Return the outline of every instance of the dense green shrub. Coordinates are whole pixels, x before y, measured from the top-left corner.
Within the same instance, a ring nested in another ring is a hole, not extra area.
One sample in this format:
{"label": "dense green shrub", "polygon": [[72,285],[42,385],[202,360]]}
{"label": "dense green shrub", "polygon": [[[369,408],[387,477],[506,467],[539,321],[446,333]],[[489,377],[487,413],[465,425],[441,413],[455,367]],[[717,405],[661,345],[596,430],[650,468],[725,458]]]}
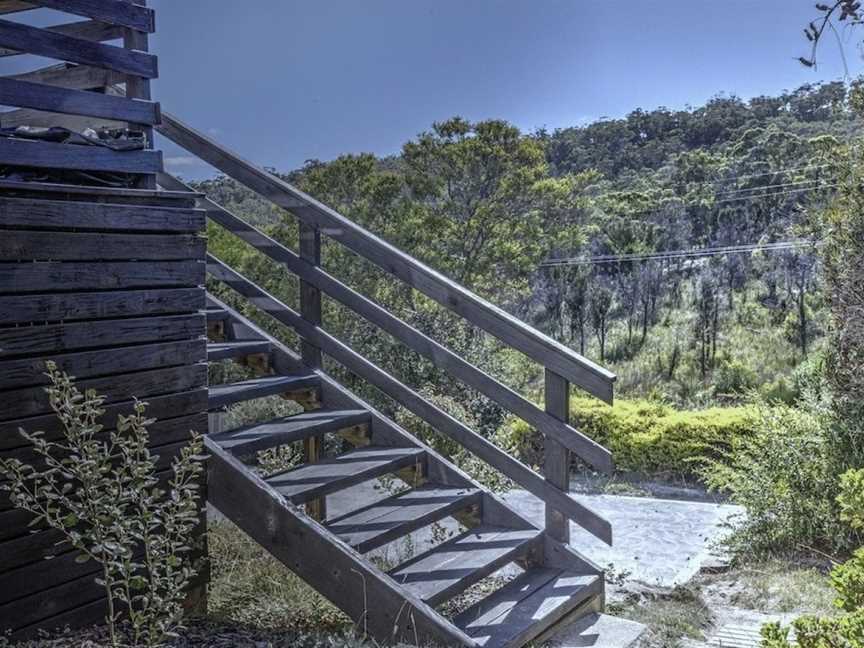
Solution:
{"label": "dense green shrub", "polygon": [[754,433],[721,459],[710,463],[704,474],[710,487],[731,494],[734,501],[746,507],[747,515],[740,518],[729,541],[736,549],[747,552],[794,551],[804,546],[841,548],[850,546],[854,538],[840,521],[837,501],[837,472],[827,431],[835,423],[828,410],[816,404],[793,406],[763,403],[755,407]]}
{"label": "dense green shrub", "polygon": [[[58,440],[47,440],[42,432],[28,434],[21,430],[22,438],[32,445],[36,460],[28,464],[14,458],[0,459],[0,476],[8,480],[0,489],[8,491],[12,504],[35,515],[34,521],[61,532],[62,540],[55,551],[75,550],[77,562],[93,561],[102,569],[95,581],[104,588],[108,609],[107,622],[111,645],[157,646],[181,623],[186,590],[198,571],[193,559],[193,535],[200,522],[201,504],[198,482],[203,470],[203,437],[193,432],[191,441],[172,462],[172,475],[165,488],[156,472],[156,457],[150,453],[147,427],[155,421],[145,417],[145,404],[137,402],[132,415],[118,416],[115,431],[104,431],[101,423],[103,398],[90,391],[83,395],[68,376],[48,362],[48,375],[52,383],[48,391],[51,408],[63,424],[64,436]],[[120,620],[125,619],[129,637],[121,641]]]}
{"label": "dense green shrub", "polygon": [[[672,472],[688,475],[696,475],[707,460],[719,458],[736,447],[754,431],[755,411],[749,407],[713,408],[695,411],[681,411],[663,403],[648,400],[618,401],[612,406],[587,398],[576,398],[571,401],[571,422],[578,429],[609,449],[613,454],[618,469],[645,473]],[[524,422],[515,419],[508,422],[507,435],[522,460],[538,466],[542,458],[542,440],[539,434]]]}
{"label": "dense green shrub", "polygon": [[[838,595],[834,604],[845,613],[831,617],[804,616],[793,622],[796,638],[796,645],[800,648],[864,648],[864,546],[855,552],[850,560],[835,567],[830,574],[831,582]],[[837,499],[841,519],[853,529],[858,530],[864,528],[864,470],[852,470],[844,473],[840,480],[840,493]],[[776,623],[766,625],[762,631],[764,648],[792,648],[788,635],[788,630]]]}

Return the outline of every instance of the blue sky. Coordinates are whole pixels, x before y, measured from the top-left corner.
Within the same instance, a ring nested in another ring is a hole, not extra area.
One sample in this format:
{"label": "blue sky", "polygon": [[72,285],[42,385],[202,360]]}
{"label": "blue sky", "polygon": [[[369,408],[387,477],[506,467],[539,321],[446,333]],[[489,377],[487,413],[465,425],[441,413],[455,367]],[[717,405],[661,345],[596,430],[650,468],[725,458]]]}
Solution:
{"label": "blue sky", "polygon": [[[811,0],[424,0],[150,0],[157,13],[158,32],[151,47],[160,57],[161,76],[155,84],[155,95],[169,111],[258,163],[288,171],[310,158],[330,159],[342,153],[368,151],[383,155],[397,152],[405,141],[436,122],[457,114],[470,119],[503,118],[526,130],[577,125],[603,117],[619,117],[638,107],[698,105],[719,92],[734,93],[745,98],[844,76],[836,41],[826,41],[818,71],[804,69],[794,59],[808,51],[801,29],[816,14]],[[192,179],[210,174],[178,150],[165,146],[170,169]],[[860,72],[860,54],[851,40],[846,48],[852,74]]]}

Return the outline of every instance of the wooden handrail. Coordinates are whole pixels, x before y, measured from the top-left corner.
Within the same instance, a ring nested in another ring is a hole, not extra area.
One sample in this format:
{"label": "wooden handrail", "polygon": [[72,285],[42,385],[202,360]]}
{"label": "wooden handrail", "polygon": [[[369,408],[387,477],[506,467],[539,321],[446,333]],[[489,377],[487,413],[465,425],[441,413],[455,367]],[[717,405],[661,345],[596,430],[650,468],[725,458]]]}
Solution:
{"label": "wooden handrail", "polygon": [[464,318],[471,323],[524,354],[556,374],[606,402],[612,403],[615,375],[514,317],[373,234],[274,175],[231,152],[163,110],[161,124],[156,127],[159,133],[273,203],[290,211],[306,224],[314,227]]}
{"label": "wooden handrail", "polygon": [[[611,472],[614,468],[610,451],[559,419],[545,412],[517,393],[369,299],[341,282],[318,266],[303,259],[296,253],[208,198],[201,197],[198,205],[205,210],[209,218],[266,256],[284,266],[303,281],[312,285],[374,324],[457,379],[493,400],[540,431],[545,436],[551,436],[567,449],[572,451],[592,466],[604,472]],[[163,173],[157,176],[160,186],[177,191],[192,190],[172,175]]]}
{"label": "wooden handrail", "polygon": [[292,328],[305,340],[313,344],[351,371],[364,379],[436,429],[451,437],[475,455],[545,502],[549,508],[569,519],[608,544],[612,544],[612,531],[610,523],[591,509],[574,499],[557,485],[532,470],[389,374],[320,327],[309,322],[305,318],[213,255],[208,253],[207,268],[209,274],[251,301],[256,307],[280,322]]}

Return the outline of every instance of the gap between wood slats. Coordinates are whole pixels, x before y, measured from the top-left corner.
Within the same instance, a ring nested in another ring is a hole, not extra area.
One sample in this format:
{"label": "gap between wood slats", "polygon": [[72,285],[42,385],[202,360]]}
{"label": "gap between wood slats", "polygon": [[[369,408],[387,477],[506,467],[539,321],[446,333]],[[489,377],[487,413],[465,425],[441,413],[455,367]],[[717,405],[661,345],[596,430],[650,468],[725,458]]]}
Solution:
{"label": "gap between wood slats", "polygon": [[[93,20],[85,20],[51,26],[43,29],[56,33],[96,42],[102,42],[123,38],[124,28],[116,25],[112,25]],[[4,48],[0,48],[0,58],[20,55],[25,53],[19,50]],[[124,82],[122,78],[114,83]]]}
{"label": "gap between wood slats", "polygon": [[155,14],[153,10],[125,0],[28,0],[29,4],[74,14],[130,28],[136,30],[151,33],[155,32]]}
{"label": "gap between wood slats", "polygon": [[122,47],[85,40],[15,22],[0,19],[0,47],[16,50],[39,56],[106,69],[147,78],[155,78],[158,74],[157,58],[149,54],[126,49]]}

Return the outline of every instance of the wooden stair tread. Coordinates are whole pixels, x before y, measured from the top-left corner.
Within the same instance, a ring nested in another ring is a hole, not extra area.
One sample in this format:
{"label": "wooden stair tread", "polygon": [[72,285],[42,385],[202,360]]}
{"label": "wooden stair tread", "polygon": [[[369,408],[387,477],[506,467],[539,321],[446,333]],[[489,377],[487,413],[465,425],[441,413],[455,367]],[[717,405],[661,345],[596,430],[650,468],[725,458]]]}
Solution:
{"label": "wooden stair tread", "polygon": [[518,529],[481,525],[462,534],[426,552],[391,570],[390,575],[404,588],[431,605],[436,605],[448,599],[489,575],[504,565],[525,554],[542,534],[540,529]]}
{"label": "wooden stair tread", "polygon": [[207,355],[208,361],[216,361],[243,357],[255,354],[267,354],[270,350],[270,343],[266,340],[234,340],[223,342],[211,342],[207,344]]}
{"label": "wooden stair tread", "polygon": [[371,479],[378,476],[391,473],[414,464],[423,458],[426,451],[418,447],[385,447],[368,446],[353,450],[341,455],[305,465],[267,478],[267,483],[282,495],[294,503],[299,504]]}
{"label": "wooden stair tread", "polygon": [[213,386],[209,387],[209,409],[217,409],[234,403],[316,386],[319,382],[319,378],[313,373],[308,374],[264,376],[240,382]]}
{"label": "wooden stair tread", "polygon": [[220,447],[236,455],[249,453],[280,445],[301,441],[312,436],[353,426],[368,423],[371,417],[367,410],[341,410],[317,409],[261,423],[256,423],[210,436]]}
{"label": "wooden stair tread", "polygon": [[602,576],[547,568],[532,568],[514,580],[475,604],[454,618],[453,623],[476,641],[478,645],[493,648],[519,647],[537,637],[592,597],[602,593]]}
{"label": "wooden stair tread", "polygon": [[481,490],[473,488],[463,488],[427,483],[421,487],[399,494],[327,522],[328,529],[361,553],[367,552],[479,502]]}

